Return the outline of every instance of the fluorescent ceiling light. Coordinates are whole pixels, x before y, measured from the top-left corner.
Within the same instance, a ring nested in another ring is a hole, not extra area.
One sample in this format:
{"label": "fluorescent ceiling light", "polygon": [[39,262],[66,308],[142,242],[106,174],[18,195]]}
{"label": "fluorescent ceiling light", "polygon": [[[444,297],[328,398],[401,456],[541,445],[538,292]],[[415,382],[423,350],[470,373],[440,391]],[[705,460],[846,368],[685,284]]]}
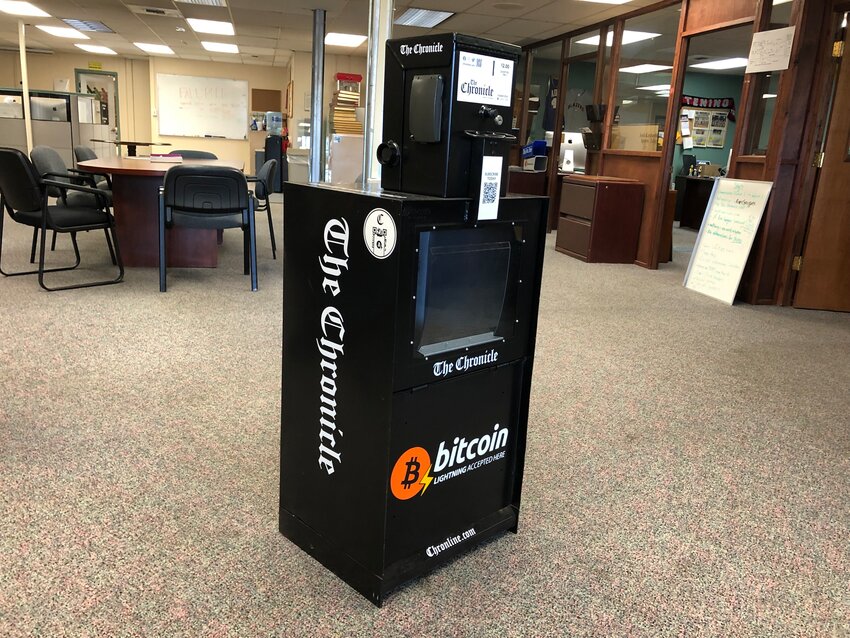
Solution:
{"label": "fluorescent ceiling light", "polygon": [[223,21],[210,20],[191,18],[187,18],[187,21],[193,30],[200,33],[206,33],[220,35],[229,35],[231,36],[235,34],[234,28],[232,23]]}
{"label": "fluorescent ceiling light", "polygon": [[762,97],[763,99],[767,99],[776,98],[777,96],[777,94],[764,93]]}
{"label": "fluorescent ceiling light", "polygon": [[[662,34],[647,32],[624,30],[621,44],[625,45],[657,37]],[[577,41],[576,44],[582,44],[598,46],[600,41],[599,34]],[[608,30],[606,40],[606,46],[612,46],[613,38],[613,32]]]}
{"label": "fluorescent ceiling light", "polygon": [[204,49],[211,52],[230,53],[239,53],[238,45],[230,43],[202,41],[201,43]]}
{"label": "fluorescent ceiling light", "polygon": [[717,70],[724,70],[728,69],[746,67],[749,59],[738,57],[736,58],[730,58],[688,65],[692,68],[699,68]]}
{"label": "fluorescent ceiling light", "polygon": [[174,0],[177,2],[188,4],[209,6],[227,7],[225,0]]}
{"label": "fluorescent ceiling light", "polygon": [[75,29],[68,27],[62,27],[47,25],[36,25],[37,28],[47,33],[57,37],[86,40],[90,38],[89,37]]}
{"label": "fluorescent ceiling light", "polygon": [[118,55],[115,51],[110,48],[103,46],[87,44],[75,44],[75,46],[88,52],[93,53],[108,55]]}
{"label": "fluorescent ceiling light", "polygon": [[433,28],[455,14],[451,12],[441,11],[434,11],[425,9],[421,9],[410,7],[394,21],[395,24],[400,25],[427,28]]}
{"label": "fluorescent ceiling light", "polygon": [[327,33],[324,41],[326,45],[346,47],[357,47],[367,40],[367,36],[331,32]]}
{"label": "fluorescent ceiling light", "polygon": [[101,22],[97,21],[70,19],[63,19],[61,20],[71,27],[84,32],[93,32],[114,33],[111,29]]}
{"label": "fluorescent ceiling light", "polygon": [[672,66],[649,64],[642,64],[629,67],[620,68],[618,71],[628,73],[641,74],[662,71],[672,69]]}
{"label": "fluorescent ceiling light", "polygon": [[773,6],[775,6],[788,3],[792,1],[793,0],[773,0],[772,5]]}
{"label": "fluorescent ceiling light", "polygon": [[665,97],[669,97],[670,93],[669,89],[668,91],[657,91],[655,94],[659,96]]}
{"label": "fluorescent ceiling light", "polygon": [[173,55],[174,51],[169,46],[161,44],[157,44],[138,42],[134,42],[133,45],[146,52],[156,54]]}
{"label": "fluorescent ceiling light", "polygon": [[8,14],[22,16],[50,17],[50,15],[28,2],[11,0],[0,0],[0,11]]}
{"label": "fluorescent ceiling light", "polygon": [[623,99],[621,103],[623,104],[621,105],[627,105],[634,104],[635,102],[635,100],[627,99]]}
{"label": "fluorescent ceiling light", "polygon": [[659,85],[643,86],[635,87],[639,90],[654,91],[669,91],[670,87],[670,84],[657,84]]}

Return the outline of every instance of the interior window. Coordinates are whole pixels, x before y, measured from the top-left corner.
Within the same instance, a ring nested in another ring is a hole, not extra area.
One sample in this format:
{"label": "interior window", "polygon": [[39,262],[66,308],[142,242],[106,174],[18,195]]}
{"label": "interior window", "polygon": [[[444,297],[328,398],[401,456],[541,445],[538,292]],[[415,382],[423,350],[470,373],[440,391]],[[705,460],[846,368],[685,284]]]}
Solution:
{"label": "interior window", "polygon": [[[766,155],[770,138],[770,132],[773,122],[775,107],[782,71],[773,71],[754,75],[753,79],[754,89],[753,97],[754,105],[750,113],[750,119],[751,125],[748,130],[747,138],[744,142],[744,155]],[[768,30],[783,28],[790,26],[790,17],[793,3],[781,0],[774,0],[771,9],[770,20]]]}
{"label": "interior window", "polygon": [[[614,120],[608,146],[612,149],[636,151],[656,151],[661,149],[667,109],[680,15],[678,4],[655,12],[635,17],[625,22],[618,70]],[[613,33],[609,32],[605,46],[611,46]]]}

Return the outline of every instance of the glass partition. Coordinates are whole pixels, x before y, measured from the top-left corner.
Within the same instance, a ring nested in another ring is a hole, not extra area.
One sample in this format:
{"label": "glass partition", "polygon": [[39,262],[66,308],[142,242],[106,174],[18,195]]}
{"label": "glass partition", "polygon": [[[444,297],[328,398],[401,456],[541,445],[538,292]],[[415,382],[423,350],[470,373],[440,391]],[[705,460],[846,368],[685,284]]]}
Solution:
{"label": "glass partition", "polygon": [[[611,149],[635,151],[660,151],[665,123],[680,14],[678,4],[666,8],[629,19],[625,23],[616,80],[615,114],[608,145]],[[605,46],[611,46],[613,33],[609,31]]]}
{"label": "glass partition", "polygon": [[555,118],[557,109],[558,89],[558,83],[560,75],[562,45],[560,41],[533,50],[531,73],[529,84],[528,131],[526,143],[535,140],[542,140],[547,139],[546,131],[550,133],[547,140],[551,143],[551,134],[555,127]]}
{"label": "glass partition", "polygon": [[[744,144],[743,155],[766,155],[770,137],[770,132],[773,122],[776,100],[783,71],[773,71],[765,73],[756,74],[753,78],[754,89],[753,96],[754,104],[750,114],[750,124]],[[791,10],[793,3],[780,0],[774,0],[770,15],[768,30],[784,28],[790,25]]]}
{"label": "glass partition", "polygon": [[564,118],[564,132],[578,132],[588,124],[587,113],[587,106],[594,103],[594,94],[597,66],[598,42],[590,44],[579,44],[578,40],[584,40],[588,39],[588,34],[572,37],[569,43],[567,69],[567,84],[565,97]]}
{"label": "glass partition", "polygon": [[514,102],[512,116],[512,129],[519,129],[523,102],[525,97],[524,92],[526,61],[529,52],[524,52],[521,56],[515,68],[514,76],[515,92]]}

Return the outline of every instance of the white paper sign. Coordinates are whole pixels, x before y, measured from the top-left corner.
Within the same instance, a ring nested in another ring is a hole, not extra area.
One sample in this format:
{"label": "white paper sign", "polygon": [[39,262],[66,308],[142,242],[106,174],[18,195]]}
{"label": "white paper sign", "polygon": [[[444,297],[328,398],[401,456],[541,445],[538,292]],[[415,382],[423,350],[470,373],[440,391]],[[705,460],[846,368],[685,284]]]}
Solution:
{"label": "white paper sign", "polygon": [[727,303],[732,304],[772,187],[772,182],[718,178],[715,182],[684,280],[685,287]]}
{"label": "white paper sign", "polygon": [[511,106],[510,100],[513,82],[514,61],[461,51],[459,53],[457,100],[463,102],[470,102],[500,106]]}
{"label": "white paper sign", "polygon": [[795,31],[794,25],[789,27],[755,33],[753,36],[746,73],[756,73],[788,69]]}
{"label": "white paper sign", "polygon": [[691,150],[694,146],[694,140],[692,136],[682,137],[682,146],[683,150]]}
{"label": "white paper sign", "polygon": [[501,184],[502,162],[502,156],[483,156],[482,161],[481,188],[479,196],[477,220],[494,220],[498,218],[499,197]]}

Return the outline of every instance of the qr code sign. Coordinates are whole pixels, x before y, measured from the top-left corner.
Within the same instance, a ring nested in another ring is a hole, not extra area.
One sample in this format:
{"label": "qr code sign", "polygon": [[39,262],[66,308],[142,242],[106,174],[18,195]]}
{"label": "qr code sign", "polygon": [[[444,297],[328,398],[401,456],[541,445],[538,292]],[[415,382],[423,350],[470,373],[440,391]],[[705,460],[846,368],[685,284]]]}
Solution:
{"label": "qr code sign", "polygon": [[495,182],[486,182],[483,187],[483,193],[482,204],[491,204],[495,202],[497,198],[497,188],[498,184]]}

